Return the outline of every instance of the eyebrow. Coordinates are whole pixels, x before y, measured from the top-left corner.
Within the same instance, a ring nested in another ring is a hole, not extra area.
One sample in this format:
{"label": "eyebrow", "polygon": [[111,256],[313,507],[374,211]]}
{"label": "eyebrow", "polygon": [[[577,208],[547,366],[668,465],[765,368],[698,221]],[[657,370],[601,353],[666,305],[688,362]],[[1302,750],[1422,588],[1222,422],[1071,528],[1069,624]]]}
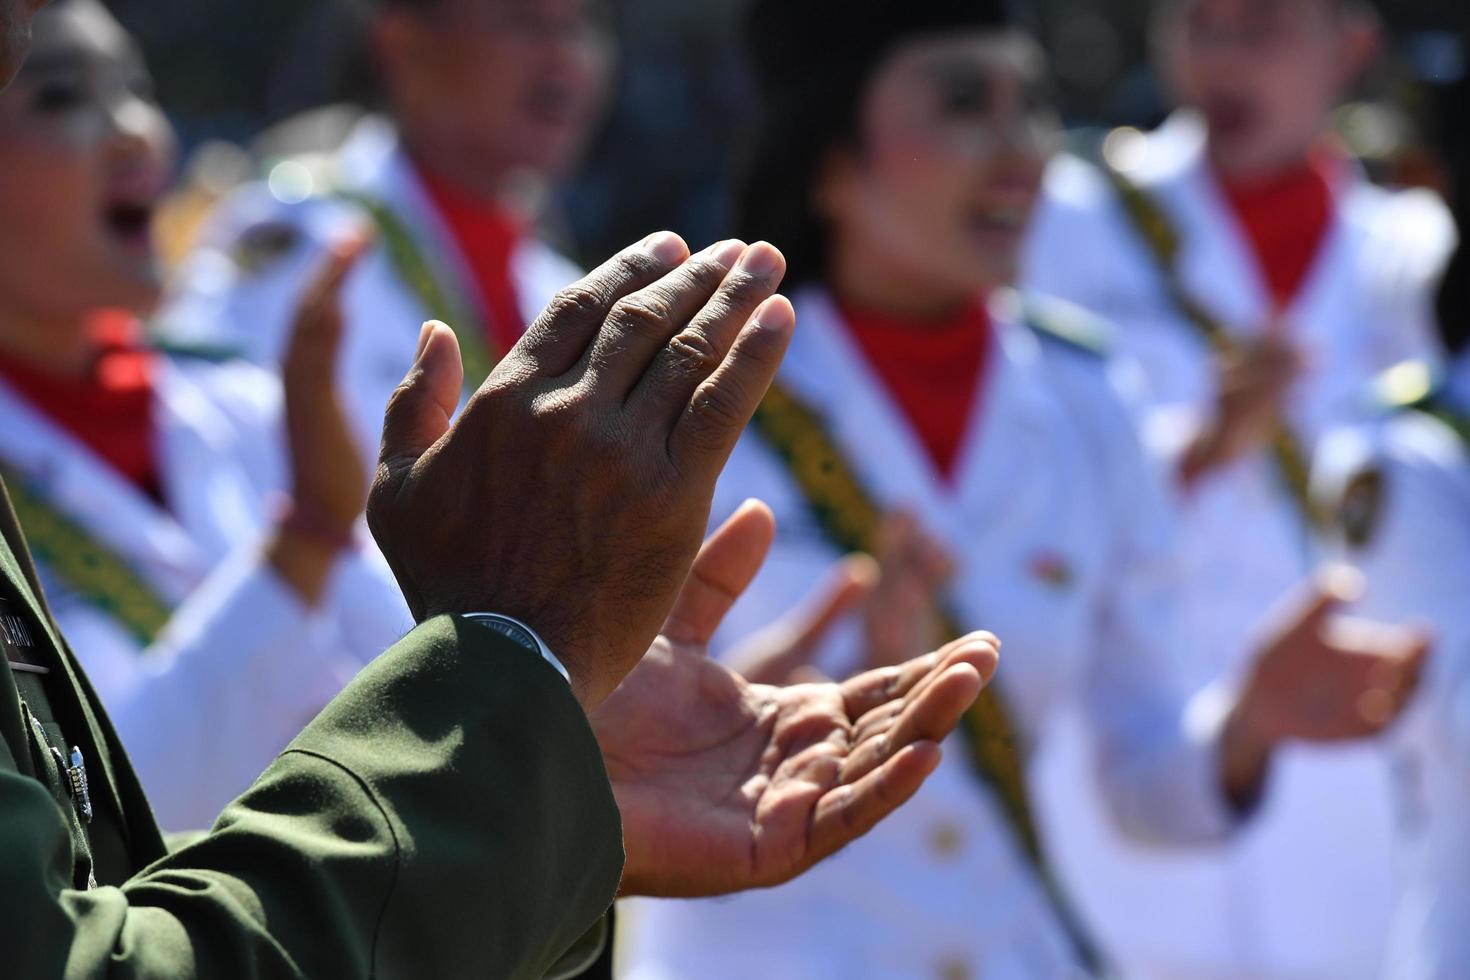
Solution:
{"label": "eyebrow", "polygon": [[960,56],[937,58],[917,66],[917,73],[927,79],[938,82],[952,83],[959,82],[984,84],[992,80],[996,71],[991,67],[977,64]]}
{"label": "eyebrow", "polygon": [[23,68],[23,77],[39,74],[85,70],[88,66],[88,58],[79,52],[65,51],[42,52],[31,56]]}

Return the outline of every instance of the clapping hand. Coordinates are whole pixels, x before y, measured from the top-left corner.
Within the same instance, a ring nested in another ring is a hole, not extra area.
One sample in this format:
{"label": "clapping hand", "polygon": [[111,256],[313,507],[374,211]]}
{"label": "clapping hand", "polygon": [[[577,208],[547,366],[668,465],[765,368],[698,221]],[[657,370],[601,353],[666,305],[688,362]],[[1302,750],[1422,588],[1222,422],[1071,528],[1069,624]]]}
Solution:
{"label": "clapping hand", "polygon": [[1422,631],[1340,616],[1341,606],[1354,600],[1362,590],[1361,577],[1348,569],[1332,569],[1284,616],[1283,621],[1260,648],[1227,724],[1222,756],[1228,793],[1239,805],[1249,805],[1259,793],[1272,751],[1291,741],[1326,744],[1356,740],[1380,734],[1400,716],[1416,691],[1431,648],[1431,638]]}
{"label": "clapping hand", "polygon": [[862,671],[901,664],[943,641],[939,600],[955,566],[945,550],[922,530],[915,516],[898,510],[884,518],[878,534],[876,556],[854,554],[839,562],[810,598],[783,619],[743,642],[729,657],[730,664],[749,680],[777,685],[822,678],[813,663],[829,632],[849,613],[861,612]]}
{"label": "clapping hand", "polygon": [[778,884],[793,878],[863,834],[910,797],[939,762],[939,742],[950,733],[996,669],[998,645],[993,637],[979,633],[909,663],[864,674],[847,682],[781,687],[754,685],[707,657],[707,644],[723,618],[761,566],[775,530],[769,510],[749,503],[707,541],[662,631],[644,660],[591,716],[623,816],[627,857],[623,894],[695,898]]}
{"label": "clapping hand", "polygon": [[692,257],[679,237],[661,233],[626,251],[557,296],[454,420],[463,374],[455,336],[443,324],[426,324],[414,367],[389,404],[378,471],[369,506],[369,523],[413,611],[420,620],[444,613],[497,612],[518,618],[536,630],[569,670],[575,695],[589,712],[612,692],[649,649],[687,575],[707,522],[716,479],[776,373],[796,323],[790,303],[773,295],[784,273],[784,258],[771,245],[724,242]]}
{"label": "clapping hand", "polygon": [[1187,485],[1256,451],[1270,443],[1282,423],[1284,405],[1291,388],[1303,371],[1303,359],[1300,353],[1285,337],[1280,327],[1273,327],[1263,338],[1240,346],[1219,358],[1217,363],[1218,387],[1216,410],[1212,422],[1191,447],[1183,463],[1181,477]]}
{"label": "clapping hand", "polygon": [[339,295],[346,279],[370,244],[370,239],[362,235],[344,240],[332,249],[296,309],[288,349],[282,364],[287,437],[291,470],[291,498],[287,512],[281,516],[266,551],[271,564],[305,601],[318,602],[338,555],[349,544],[367,503],[364,457],[351,432],[336,381],[344,324]]}

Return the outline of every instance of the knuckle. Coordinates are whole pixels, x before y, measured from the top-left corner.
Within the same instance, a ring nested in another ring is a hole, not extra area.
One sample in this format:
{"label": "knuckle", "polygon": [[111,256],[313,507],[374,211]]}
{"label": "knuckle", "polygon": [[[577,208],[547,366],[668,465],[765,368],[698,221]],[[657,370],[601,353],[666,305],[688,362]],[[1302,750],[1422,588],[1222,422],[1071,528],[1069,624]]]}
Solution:
{"label": "knuckle", "polygon": [[717,441],[733,431],[743,428],[745,421],[740,407],[744,402],[728,384],[702,386],[690,403],[687,413],[695,430],[704,433],[713,441]]}
{"label": "knuckle", "polygon": [[720,353],[703,332],[695,329],[684,329],[669,340],[668,347],[677,363],[692,371],[703,375],[713,372],[723,359]]}
{"label": "knuckle", "polygon": [[634,247],[619,254],[613,264],[614,274],[618,279],[643,279],[661,273],[664,269],[658,258],[642,247]]}
{"label": "knuckle", "polygon": [[624,332],[662,340],[667,334],[673,319],[673,309],[667,298],[652,292],[647,291],[623,299],[614,305],[610,320]]}
{"label": "knuckle", "polygon": [[600,318],[605,308],[602,294],[585,281],[567,287],[558,292],[549,306],[547,313],[550,320]]}

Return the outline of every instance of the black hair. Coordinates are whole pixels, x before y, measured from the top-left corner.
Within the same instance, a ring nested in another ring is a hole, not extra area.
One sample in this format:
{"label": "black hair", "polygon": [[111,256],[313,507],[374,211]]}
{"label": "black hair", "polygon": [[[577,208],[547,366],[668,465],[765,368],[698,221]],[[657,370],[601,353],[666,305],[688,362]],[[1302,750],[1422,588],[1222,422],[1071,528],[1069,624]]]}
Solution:
{"label": "black hair", "polygon": [[897,46],[914,37],[960,29],[1003,30],[1013,25],[1004,0],[875,0],[855,5],[845,0],[754,0],[748,11],[745,43],[757,90],[757,109],[736,165],[733,199],[735,233],[749,242],[763,238],[776,244],[787,257],[787,289],[822,279],[828,270],[829,228],[814,199],[824,165],[832,151],[859,144],[860,111],[874,72]]}
{"label": "black hair", "polygon": [[764,239],[777,244],[787,258],[787,289],[821,279],[827,271],[829,229],[815,202],[815,194],[827,156],[836,148],[857,143],[863,86],[831,84],[785,104],[769,104],[759,113],[737,166],[733,201],[736,235],[748,241]]}

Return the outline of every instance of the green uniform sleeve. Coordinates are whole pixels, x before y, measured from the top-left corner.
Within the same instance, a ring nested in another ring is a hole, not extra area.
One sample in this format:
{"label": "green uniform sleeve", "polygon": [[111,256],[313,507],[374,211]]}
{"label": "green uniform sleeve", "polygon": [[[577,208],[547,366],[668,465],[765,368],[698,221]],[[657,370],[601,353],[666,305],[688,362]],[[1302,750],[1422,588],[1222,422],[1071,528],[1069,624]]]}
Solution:
{"label": "green uniform sleeve", "polygon": [[419,977],[538,978],[554,971],[565,953],[595,928],[615,897],[623,860],[619,818],[595,738],[563,679],[545,662],[474,624],[445,617],[421,627],[364,671],[306,730],[247,793],[226,810],[210,834],[166,856],[118,888],[67,891],[72,844],[60,811],[40,784],[0,765],[0,879],[6,883],[6,914],[0,921],[0,947],[14,976],[93,978]]}

